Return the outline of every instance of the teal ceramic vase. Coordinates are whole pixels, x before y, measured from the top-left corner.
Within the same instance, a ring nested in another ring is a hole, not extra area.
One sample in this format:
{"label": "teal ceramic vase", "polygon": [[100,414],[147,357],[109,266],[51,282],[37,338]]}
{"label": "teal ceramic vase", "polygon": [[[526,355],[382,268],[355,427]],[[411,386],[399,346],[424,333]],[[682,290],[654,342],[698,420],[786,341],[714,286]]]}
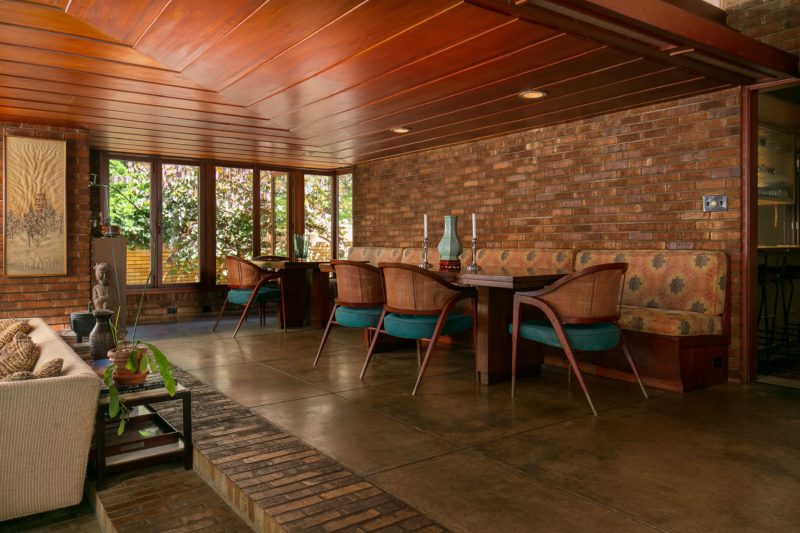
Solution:
{"label": "teal ceramic vase", "polygon": [[438,246],[441,261],[458,261],[462,250],[462,246],[457,233],[457,216],[444,216],[444,234]]}

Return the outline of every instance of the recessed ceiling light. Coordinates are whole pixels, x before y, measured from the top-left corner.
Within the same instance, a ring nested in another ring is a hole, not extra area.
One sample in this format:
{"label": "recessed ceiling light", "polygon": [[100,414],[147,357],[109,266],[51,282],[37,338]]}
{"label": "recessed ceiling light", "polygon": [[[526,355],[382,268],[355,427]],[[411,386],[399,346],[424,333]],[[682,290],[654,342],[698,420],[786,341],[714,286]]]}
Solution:
{"label": "recessed ceiling light", "polygon": [[390,131],[394,133],[401,134],[407,133],[411,131],[411,127],[398,126],[400,127],[392,127]]}
{"label": "recessed ceiling light", "polygon": [[539,99],[544,97],[548,95],[547,91],[539,90],[527,90],[519,93],[519,97],[523,99]]}

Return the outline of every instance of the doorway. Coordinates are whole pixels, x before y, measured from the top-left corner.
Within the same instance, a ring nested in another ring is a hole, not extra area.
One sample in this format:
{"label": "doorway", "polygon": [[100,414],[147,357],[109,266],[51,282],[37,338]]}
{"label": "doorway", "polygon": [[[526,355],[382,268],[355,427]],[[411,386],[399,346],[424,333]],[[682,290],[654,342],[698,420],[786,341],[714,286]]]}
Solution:
{"label": "doorway", "polygon": [[758,100],[752,107],[757,111],[750,119],[750,188],[755,208],[750,223],[754,225],[751,239],[755,241],[755,268],[751,268],[751,282],[754,281],[755,327],[755,357],[751,357],[751,378],[778,385],[800,387],[800,185],[800,83],[791,83],[750,92],[750,98]]}

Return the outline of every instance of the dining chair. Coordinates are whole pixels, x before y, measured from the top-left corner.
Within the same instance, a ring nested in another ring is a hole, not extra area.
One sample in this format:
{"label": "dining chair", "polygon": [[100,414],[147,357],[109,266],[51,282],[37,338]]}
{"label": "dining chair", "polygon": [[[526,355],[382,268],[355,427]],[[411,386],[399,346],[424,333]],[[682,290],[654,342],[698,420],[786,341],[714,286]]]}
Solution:
{"label": "dining chair", "polygon": [[[396,337],[417,340],[419,357],[419,341],[428,341],[428,347],[419,369],[418,376],[412,392],[413,397],[418,390],[434,349],[440,337],[466,331],[473,329],[473,350],[477,343],[474,325],[477,321],[477,291],[471,287],[463,287],[451,284],[437,274],[413,265],[398,263],[378,263],[383,279],[386,299],[359,378],[363,379],[381,333]],[[469,315],[454,312],[457,302],[470,298],[473,312]]]}
{"label": "dining chair", "polygon": [[365,328],[374,330],[377,326],[385,302],[382,279],[378,268],[364,262],[340,260],[331,260],[330,263],[337,281],[337,295],[313,365],[317,365],[333,324],[353,328]]}
{"label": "dining chair", "polygon": [[[575,353],[585,351],[603,351],[620,345],[644,395],[648,397],[622,331],[618,325],[620,304],[624,277],[627,267],[627,263],[610,263],[593,266],[567,275],[542,290],[515,293],[513,304],[513,321],[510,327],[512,338],[512,372],[511,395],[515,394],[517,356],[520,337],[563,349],[595,417],[597,413],[576,360]],[[541,320],[520,321],[522,306],[530,306],[540,309],[547,319]]]}
{"label": "dining chair", "polygon": [[212,331],[215,331],[228,303],[243,305],[243,311],[233,336],[235,338],[243,323],[246,319],[253,304],[258,304],[260,313],[260,326],[265,324],[265,305],[267,301],[280,301],[281,316],[280,318],[284,329],[286,329],[285,285],[282,281],[284,276],[283,271],[267,272],[248,260],[234,256],[226,256],[226,262],[229,290]]}

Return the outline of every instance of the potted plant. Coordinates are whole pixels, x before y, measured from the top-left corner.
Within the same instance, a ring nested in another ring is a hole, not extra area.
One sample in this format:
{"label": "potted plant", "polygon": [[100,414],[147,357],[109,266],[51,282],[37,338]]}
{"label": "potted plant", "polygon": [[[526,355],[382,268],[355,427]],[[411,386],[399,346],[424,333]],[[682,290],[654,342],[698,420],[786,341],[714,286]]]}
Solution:
{"label": "potted plant", "polygon": [[109,403],[108,414],[111,420],[120,419],[116,434],[123,435],[129,415],[129,410],[119,392],[118,386],[136,384],[145,381],[150,371],[157,371],[162,377],[164,386],[170,396],[174,396],[177,385],[171,365],[164,353],[153,344],[136,339],[136,329],[146,291],[150,280],[149,275],[140,299],[133,327],[133,340],[129,341],[119,336],[118,321],[119,311],[111,328],[114,347],[107,353],[112,362],[104,371],[103,380],[108,390]]}

